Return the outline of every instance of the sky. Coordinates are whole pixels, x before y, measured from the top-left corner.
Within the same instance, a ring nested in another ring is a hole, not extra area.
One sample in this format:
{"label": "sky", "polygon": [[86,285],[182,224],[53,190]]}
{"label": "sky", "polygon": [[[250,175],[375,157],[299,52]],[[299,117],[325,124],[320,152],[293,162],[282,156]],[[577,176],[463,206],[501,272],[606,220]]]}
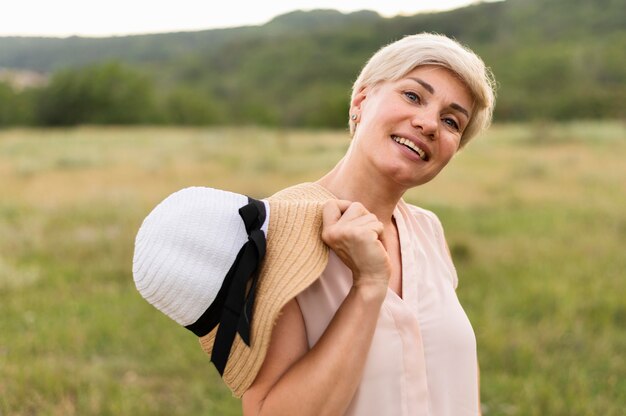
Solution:
{"label": "sky", "polygon": [[157,0],[24,0],[4,0],[0,17],[0,36],[45,36],[64,37],[76,35],[97,37],[180,31],[188,31],[263,24],[278,15],[295,10],[334,9],[346,12],[366,9],[373,10],[386,17],[402,14],[410,15],[422,12],[447,10],[479,2],[475,0],[273,0],[228,0],[224,1],[190,0],[161,1]]}

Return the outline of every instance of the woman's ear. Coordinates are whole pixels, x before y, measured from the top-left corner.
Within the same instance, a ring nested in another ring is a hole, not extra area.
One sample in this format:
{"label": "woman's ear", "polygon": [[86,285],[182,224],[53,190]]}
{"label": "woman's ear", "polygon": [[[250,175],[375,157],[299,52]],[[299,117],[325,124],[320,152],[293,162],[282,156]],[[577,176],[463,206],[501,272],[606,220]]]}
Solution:
{"label": "woman's ear", "polygon": [[362,107],[364,102],[367,97],[369,90],[369,88],[365,86],[359,88],[359,89],[352,99],[351,98],[349,113],[349,120],[350,134],[353,138],[357,127],[361,123]]}
{"label": "woman's ear", "polygon": [[356,95],[352,98],[351,102],[350,111],[351,116],[357,115],[357,118],[360,114],[362,102],[366,99],[369,90],[367,86],[362,86],[359,90]]}

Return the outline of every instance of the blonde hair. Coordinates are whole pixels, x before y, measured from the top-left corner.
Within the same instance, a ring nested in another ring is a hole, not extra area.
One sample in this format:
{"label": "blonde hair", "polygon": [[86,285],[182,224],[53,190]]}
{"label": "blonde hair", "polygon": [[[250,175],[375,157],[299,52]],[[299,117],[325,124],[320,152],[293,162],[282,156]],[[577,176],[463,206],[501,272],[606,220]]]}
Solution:
{"label": "blonde hair", "polygon": [[[372,87],[382,82],[398,80],[417,67],[425,65],[434,65],[444,67],[456,74],[469,89],[474,99],[474,104],[472,116],[461,137],[460,148],[490,125],[495,101],[495,80],[492,73],[474,52],[454,40],[442,35],[429,33],[422,33],[407,36],[378,50],[369,60],[363,68],[353,86],[351,102],[364,86]],[[353,136],[356,124],[353,120],[349,120],[350,132]]]}

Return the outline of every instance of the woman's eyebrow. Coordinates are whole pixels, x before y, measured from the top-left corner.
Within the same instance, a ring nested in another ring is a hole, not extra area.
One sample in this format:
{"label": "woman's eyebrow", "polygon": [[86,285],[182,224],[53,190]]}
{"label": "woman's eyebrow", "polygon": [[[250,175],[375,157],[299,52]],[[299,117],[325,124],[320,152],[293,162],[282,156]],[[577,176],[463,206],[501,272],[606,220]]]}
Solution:
{"label": "woman's eyebrow", "polygon": [[424,88],[431,94],[434,94],[434,88],[428,83],[418,78],[412,77],[407,77],[412,80],[413,80],[418,83]]}
{"label": "woman's eyebrow", "polygon": [[464,114],[468,119],[470,118],[469,113],[465,108],[456,103],[452,103],[451,105],[450,103],[450,107]]}
{"label": "woman's eyebrow", "polygon": [[[419,84],[431,94],[434,94],[435,92],[434,88],[430,84],[423,80],[419,78],[413,77],[408,77],[408,79],[410,79],[418,83]],[[456,103],[451,103],[450,107],[464,114],[468,119],[470,118],[469,113],[465,108],[460,105]]]}

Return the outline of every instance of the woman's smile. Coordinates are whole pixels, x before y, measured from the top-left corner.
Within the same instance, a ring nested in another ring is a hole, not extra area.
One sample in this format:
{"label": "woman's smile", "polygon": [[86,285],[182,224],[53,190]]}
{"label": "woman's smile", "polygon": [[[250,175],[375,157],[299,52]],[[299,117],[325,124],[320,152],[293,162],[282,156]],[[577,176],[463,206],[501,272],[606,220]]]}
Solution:
{"label": "woman's smile", "polygon": [[419,156],[420,160],[426,161],[430,160],[426,150],[421,147],[422,145],[404,137],[393,135],[390,137],[397,143],[411,150],[411,151]]}

